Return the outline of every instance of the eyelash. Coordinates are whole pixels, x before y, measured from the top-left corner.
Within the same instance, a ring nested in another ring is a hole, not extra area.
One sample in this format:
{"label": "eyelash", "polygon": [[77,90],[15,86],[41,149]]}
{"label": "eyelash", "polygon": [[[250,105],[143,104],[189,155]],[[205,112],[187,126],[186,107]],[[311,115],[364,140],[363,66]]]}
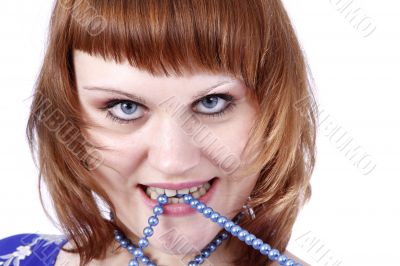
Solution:
{"label": "eyelash", "polygon": [[[233,96],[229,94],[210,94],[200,99],[193,103],[193,105],[196,105],[203,100],[210,97],[218,97],[228,102],[226,107],[221,111],[216,113],[207,114],[198,112],[197,114],[215,119],[219,117],[221,117],[233,109],[236,105],[236,104],[235,100]],[[106,111],[106,117],[112,120],[122,124],[126,124],[135,122],[135,121],[140,118],[129,120],[122,119],[113,115],[108,109],[110,109],[116,105],[121,103],[128,102],[133,103],[136,105],[144,107],[141,104],[130,100],[121,99],[117,98],[111,98],[103,107],[99,108],[104,111]]]}

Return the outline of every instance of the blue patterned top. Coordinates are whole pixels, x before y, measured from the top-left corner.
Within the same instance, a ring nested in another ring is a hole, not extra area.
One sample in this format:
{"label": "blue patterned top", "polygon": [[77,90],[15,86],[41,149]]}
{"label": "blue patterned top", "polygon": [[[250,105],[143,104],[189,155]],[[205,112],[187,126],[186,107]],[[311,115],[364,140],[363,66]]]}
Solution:
{"label": "blue patterned top", "polygon": [[60,235],[30,234],[18,234],[0,240],[0,266],[54,266],[57,257],[62,246],[68,241],[64,236]]}

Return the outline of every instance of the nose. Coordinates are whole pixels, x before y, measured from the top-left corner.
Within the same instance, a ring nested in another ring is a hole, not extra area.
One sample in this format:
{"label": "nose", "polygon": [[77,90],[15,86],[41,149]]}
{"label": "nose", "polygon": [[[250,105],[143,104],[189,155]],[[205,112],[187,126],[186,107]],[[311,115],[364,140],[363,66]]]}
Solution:
{"label": "nose", "polygon": [[161,173],[166,175],[175,176],[184,176],[188,172],[199,164],[201,153],[199,147],[196,146],[191,135],[184,131],[183,125],[179,123],[179,121],[169,114],[164,113],[155,121],[153,126],[150,129],[151,132],[148,136],[149,143],[148,160],[150,165]]}

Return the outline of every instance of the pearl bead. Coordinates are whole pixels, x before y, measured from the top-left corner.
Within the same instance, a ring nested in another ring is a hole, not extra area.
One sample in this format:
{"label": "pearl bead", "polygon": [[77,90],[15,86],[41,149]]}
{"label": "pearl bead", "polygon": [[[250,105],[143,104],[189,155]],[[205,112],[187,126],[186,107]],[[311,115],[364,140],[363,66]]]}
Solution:
{"label": "pearl bead", "polygon": [[148,240],[145,238],[141,238],[138,242],[139,247],[144,248],[148,246],[149,244]]}
{"label": "pearl bead", "polygon": [[144,254],[141,248],[138,248],[134,250],[134,254],[133,255],[138,258],[142,257]]}
{"label": "pearl bead", "polygon": [[188,264],[188,266],[198,266],[199,264],[195,261],[190,261]]}
{"label": "pearl bead", "polygon": [[210,252],[214,252],[215,251],[217,246],[214,244],[212,243],[207,246],[207,247]]}
{"label": "pearl bead", "polygon": [[125,238],[121,235],[119,234],[118,234],[115,236],[115,239],[119,242]]}
{"label": "pearl bead", "polygon": [[248,245],[252,245],[252,241],[256,238],[253,234],[250,234],[246,236],[245,239],[245,243]]}
{"label": "pearl bead", "polygon": [[133,255],[133,251],[135,250],[135,247],[132,245],[128,245],[127,249],[129,253],[132,253]]}
{"label": "pearl bead", "polygon": [[217,212],[213,212],[210,216],[210,218],[213,222],[217,222],[217,221],[220,216],[221,215]]}
{"label": "pearl bead", "polygon": [[168,198],[165,194],[161,194],[163,195],[159,195],[157,198],[157,201],[161,204],[163,205],[167,203],[168,202]]}
{"label": "pearl bead", "polygon": [[250,234],[249,233],[247,230],[242,229],[238,234],[238,238],[242,241],[244,241],[246,236]]}
{"label": "pearl bead", "polygon": [[221,239],[224,240],[226,240],[228,237],[229,236],[227,232],[223,232],[221,235]]}
{"label": "pearl bead", "polygon": [[231,232],[233,236],[238,236],[238,234],[242,229],[240,226],[236,225],[231,228]]}
{"label": "pearl bead", "polygon": [[152,262],[148,262],[147,265],[148,266],[158,266],[156,264]]}
{"label": "pearl bead", "polygon": [[221,226],[225,226],[223,225],[227,222],[227,218],[223,216],[221,216],[217,219],[217,223]]}
{"label": "pearl bead", "polygon": [[214,241],[214,243],[218,246],[222,244],[222,239],[220,238],[216,238]]}
{"label": "pearl bead", "polygon": [[159,221],[157,217],[153,216],[152,216],[148,219],[148,223],[152,226],[153,226],[157,225]]}
{"label": "pearl bead", "polygon": [[135,259],[131,259],[133,260],[130,260],[128,266],[139,266],[139,264]]}
{"label": "pearl bead", "polygon": [[189,203],[192,208],[196,208],[196,207],[200,202],[198,200],[194,199],[192,199]]}
{"label": "pearl bead", "polygon": [[185,203],[189,203],[193,198],[193,196],[189,194],[185,194],[183,197],[183,199]]}
{"label": "pearl bead", "polygon": [[260,249],[260,253],[264,255],[268,255],[268,253],[269,253],[271,249],[270,245],[264,243],[264,244],[261,245]]}
{"label": "pearl bead", "polygon": [[195,260],[195,262],[199,263],[197,264],[201,264],[204,262],[204,258],[200,255],[197,255],[194,260]]}
{"label": "pearl bead", "polygon": [[225,223],[224,226],[224,227],[226,231],[230,232],[231,228],[235,225],[232,221],[229,221]]}
{"label": "pearl bead", "polygon": [[147,264],[150,260],[147,256],[142,256],[140,259],[140,260],[143,264]]}
{"label": "pearl bead", "polygon": [[252,245],[253,248],[257,250],[259,250],[261,246],[263,243],[263,241],[262,240],[257,238],[258,239],[253,240]]}
{"label": "pearl bead", "polygon": [[128,246],[128,241],[125,239],[124,239],[120,241],[120,245],[125,248]]}
{"label": "pearl bead", "polygon": [[163,209],[160,205],[156,205],[153,209],[153,213],[156,215],[161,215],[163,213]]}
{"label": "pearl bead", "polygon": [[210,217],[213,212],[213,209],[209,207],[206,207],[202,212],[205,217],[208,218]]}
{"label": "pearl bead", "polygon": [[202,257],[207,258],[210,256],[210,252],[207,250],[205,249],[201,251],[201,253]]}
{"label": "pearl bead", "polygon": [[285,265],[285,262],[289,259],[284,255],[280,255],[278,259],[277,258],[277,262],[281,265]]}
{"label": "pearl bead", "polygon": [[148,237],[152,236],[154,232],[152,228],[148,226],[149,227],[146,227],[144,228],[143,233],[146,237]]}
{"label": "pearl bead", "polygon": [[196,209],[200,212],[202,212],[204,208],[205,210],[206,207],[204,203],[199,203],[198,205],[197,203]]}
{"label": "pearl bead", "polygon": [[274,249],[273,249],[269,252],[268,257],[272,260],[277,260],[279,258],[280,254],[280,252],[278,250]]}

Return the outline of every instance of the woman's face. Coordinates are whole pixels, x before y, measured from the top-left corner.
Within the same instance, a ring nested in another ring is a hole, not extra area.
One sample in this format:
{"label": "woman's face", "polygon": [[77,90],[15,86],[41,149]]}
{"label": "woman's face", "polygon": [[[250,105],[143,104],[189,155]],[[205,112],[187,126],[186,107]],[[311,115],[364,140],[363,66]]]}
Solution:
{"label": "woman's face", "polygon": [[154,230],[154,234],[150,239],[149,249],[169,254],[188,253],[180,246],[171,243],[186,241],[184,248],[199,251],[222,229],[183,203],[179,203],[179,197],[173,194],[191,193],[219,213],[231,219],[241,208],[256,183],[256,176],[241,176],[240,171],[247,162],[241,155],[256,113],[247,96],[247,90],[241,81],[228,75],[199,72],[194,75],[170,76],[153,76],[148,72],[132,67],[128,63],[118,64],[113,61],[105,61],[100,57],[90,55],[81,51],[74,51],[74,64],[79,98],[83,109],[84,117],[96,125],[85,132],[90,141],[108,149],[100,151],[102,159],[101,164],[93,170],[99,184],[105,189],[116,208],[118,219],[134,234],[141,237],[155,202],[150,199],[163,192],[170,196],[170,203],[165,208],[165,213],[159,217],[159,223]]}

